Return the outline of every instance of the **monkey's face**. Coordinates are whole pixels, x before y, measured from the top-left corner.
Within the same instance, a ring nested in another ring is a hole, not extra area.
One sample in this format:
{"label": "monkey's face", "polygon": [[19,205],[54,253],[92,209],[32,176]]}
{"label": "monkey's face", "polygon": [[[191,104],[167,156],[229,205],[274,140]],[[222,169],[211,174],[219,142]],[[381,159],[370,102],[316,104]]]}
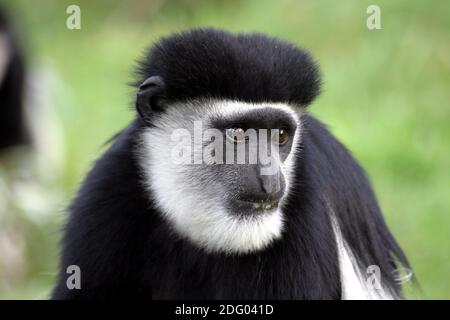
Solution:
{"label": "monkey's face", "polygon": [[155,112],[143,135],[141,166],[145,173],[146,183],[153,200],[175,231],[195,244],[209,251],[217,251],[229,253],[245,253],[263,249],[275,240],[281,237],[284,221],[283,204],[289,191],[290,181],[293,169],[295,148],[299,143],[301,127],[299,111],[284,104],[266,103],[254,104],[232,101],[197,100],[165,106],[163,111]]}

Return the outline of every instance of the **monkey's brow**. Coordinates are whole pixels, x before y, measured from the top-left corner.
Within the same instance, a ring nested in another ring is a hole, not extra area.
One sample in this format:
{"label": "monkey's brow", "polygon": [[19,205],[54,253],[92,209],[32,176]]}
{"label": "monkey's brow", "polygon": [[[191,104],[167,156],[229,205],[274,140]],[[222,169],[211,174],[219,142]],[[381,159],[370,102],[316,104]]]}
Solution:
{"label": "monkey's brow", "polygon": [[292,115],[282,110],[268,107],[263,109],[251,110],[241,113],[232,114],[225,116],[212,117],[210,121],[211,128],[223,129],[235,127],[239,127],[245,129],[251,129],[249,128],[257,129],[261,128],[270,129],[278,129],[280,128],[295,129],[297,124]]}

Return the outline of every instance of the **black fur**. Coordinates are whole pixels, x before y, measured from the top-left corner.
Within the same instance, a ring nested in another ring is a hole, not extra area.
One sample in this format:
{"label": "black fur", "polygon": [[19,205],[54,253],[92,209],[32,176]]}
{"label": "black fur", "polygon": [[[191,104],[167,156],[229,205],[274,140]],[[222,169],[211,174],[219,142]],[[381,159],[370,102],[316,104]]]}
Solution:
{"label": "black fur", "polygon": [[26,130],[24,121],[23,98],[24,83],[25,75],[24,60],[16,38],[15,32],[7,18],[0,8],[0,34],[6,35],[9,48],[9,60],[4,71],[3,79],[0,79],[0,151],[8,147],[18,145],[29,143],[29,138]]}
{"label": "black fur", "polygon": [[269,37],[262,34],[233,34],[219,30],[203,29],[198,29],[192,31],[164,38],[153,47],[148,56],[138,69],[139,77],[139,84],[151,76],[161,76],[166,84],[167,99],[173,101],[185,100],[190,98],[207,97],[239,100],[249,102],[276,102],[283,101],[295,104],[308,105],[319,92],[320,85],[318,68],[310,56],[304,51],[287,42]]}
{"label": "black fur", "polygon": [[[363,268],[371,264],[380,265],[385,284],[399,295],[400,289],[393,276],[397,260],[408,266],[407,260],[386,227],[369,183],[363,171],[342,145],[313,117],[305,115],[302,143],[299,147],[294,184],[285,205],[286,225],[282,239],[273,243],[268,249],[252,254],[237,256],[227,256],[223,254],[208,254],[177,236],[167,224],[144,189],[138,163],[139,133],[147,124],[137,119],[117,137],[110,149],[97,161],[70,207],[70,217],[64,234],[60,276],[52,296],[56,299],[156,299],[203,299],[341,299],[341,287],[337,251],[330,219],[330,207],[335,211],[345,239],[353,250]],[[160,75],[169,79],[170,97],[174,99],[206,95],[227,98],[233,93],[234,97],[247,101],[286,101],[309,102],[317,92],[317,72],[306,55],[292,46],[263,36],[235,36],[220,32],[203,30],[166,39],[152,53],[147,76]],[[65,269],[72,264],[80,266],[82,273],[82,290],[67,290]],[[200,68],[193,79],[185,70],[195,71],[195,63],[205,63],[197,55],[207,59],[215,72],[203,70],[205,77],[201,77]],[[289,83],[295,79],[308,79],[314,83]],[[238,73],[241,68],[252,79],[241,83],[246,77]],[[290,62],[292,67],[286,76],[280,70],[287,70]],[[233,88],[231,75],[238,79]],[[264,64],[264,57],[270,61],[276,64]],[[265,88],[279,88],[280,92],[272,91]],[[279,48],[271,50],[276,43]],[[244,93],[239,94],[240,85]]]}

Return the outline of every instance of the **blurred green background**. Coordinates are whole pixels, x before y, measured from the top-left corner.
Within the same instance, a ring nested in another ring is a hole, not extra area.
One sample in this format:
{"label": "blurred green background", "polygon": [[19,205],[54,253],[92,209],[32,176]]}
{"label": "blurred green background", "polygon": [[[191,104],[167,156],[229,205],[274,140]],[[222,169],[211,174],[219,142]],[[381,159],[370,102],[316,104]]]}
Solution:
{"label": "blurred green background", "polygon": [[[100,155],[108,138],[127,124],[133,116],[132,108],[134,91],[128,84],[133,80],[132,69],[146,48],[160,36],[198,26],[212,26],[234,31],[259,31],[287,39],[310,50],[320,63],[323,75],[323,93],[310,108],[353,153],[369,173],[389,226],[410,259],[422,289],[421,294],[407,288],[407,298],[450,299],[450,108],[450,3],[446,1],[385,1],[375,0],[333,1],[260,0],[168,1],[109,1],[13,0],[0,1],[0,5],[8,8],[21,37],[26,52],[32,84],[56,127],[51,130],[55,146],[48,146],[41,158],[27,205],[17,202],[0,214],[0,233],[10,252],[1,252],[0,275],[0,299],[43,299],[48,297],[56,271],[61,226],[65,216],[64,209],[94,159]],[[67,30],[66,25],[66,9],[72,3],[81,7],[81,30]],[[372,3],[381,7],[382,30],[368,30],[366,9]],[[57,149],[57,169],[44,167],[49,163],[44,158]],[[2,182],[8,181],[7,173],[3,172]]]}

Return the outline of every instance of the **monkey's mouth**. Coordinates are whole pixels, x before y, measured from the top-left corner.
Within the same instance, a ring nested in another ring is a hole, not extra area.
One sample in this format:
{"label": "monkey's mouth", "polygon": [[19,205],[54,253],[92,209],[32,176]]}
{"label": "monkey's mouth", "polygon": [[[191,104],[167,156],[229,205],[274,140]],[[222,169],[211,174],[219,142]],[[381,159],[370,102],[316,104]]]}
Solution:
{"label": "monkey's mouth", "polygon": [[239,200],[235,200],[235,203],[239,209],[244,210],[256,211],[261,212],[269,211],[273,210],[277,208],[279,204],[279,200],[269,200],[251,201]]}
{"label": "monkey's mouth", "polygon": [[277,201],[272,201],[267,202],[254,202],[253,204],[253,208],[257,210],[271,210],[277,207],[278,207],[279,202]]}

